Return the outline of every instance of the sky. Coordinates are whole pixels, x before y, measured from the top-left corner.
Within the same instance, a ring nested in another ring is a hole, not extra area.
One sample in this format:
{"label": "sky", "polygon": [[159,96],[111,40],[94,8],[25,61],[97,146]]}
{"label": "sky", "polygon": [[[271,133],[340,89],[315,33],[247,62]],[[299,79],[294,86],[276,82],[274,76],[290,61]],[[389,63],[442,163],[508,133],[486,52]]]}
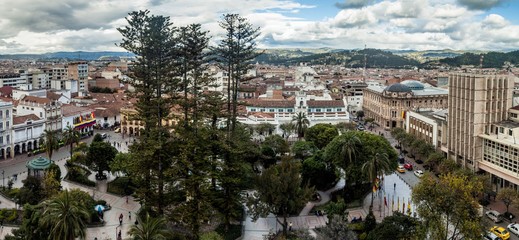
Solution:
{"label": "sky", "polygon": [[125,18],[131,11],[150,9],[151,14],[169,16],[175,26],[182,26],[193,23],[199,23],[213,36],[212,45],[223,32],[218,26],[218,22],[224,13],[237,13],[246,18],[255,26],[260,27],[261,33],[257,40],[259,48],[317,48],[326,47],[340,49],[357,49],[366,47],[370,48],[404,50],[438,50],[442,49],[508,51],[519,49],[519,0],[0,0],[0,54],[33,53],[41,53],[61,51],[125,51],[115,45],[121,41],[121,36],[116,28],[127,25]]}

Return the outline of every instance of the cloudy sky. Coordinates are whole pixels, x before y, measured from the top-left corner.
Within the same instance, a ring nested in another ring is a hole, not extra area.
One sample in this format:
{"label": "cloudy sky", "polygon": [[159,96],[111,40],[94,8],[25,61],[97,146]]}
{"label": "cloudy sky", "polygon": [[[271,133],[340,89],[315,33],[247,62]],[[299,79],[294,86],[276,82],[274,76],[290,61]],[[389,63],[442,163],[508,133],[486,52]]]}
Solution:
{"label": "cloudy sky", "polygon": [[169,16],[175,25],[180,26],[198,22],[215,37],[223,32],[218,28],[218,21],[224,13],[238,13],[246,17],[256,26],[261,27],[261,35],[258,41],[260,48],[276,48],[295,47],[308,48],[327,47],[347,49],[363,48],[366,44],[368,48],[425,50],[429,49],[492,50],[506,51],[519,49],[519,0],[11,0],[0,0],[0,54],[25,53],[40,53],[60,51],[124,51],[114,45],[122,40],[116,28],[126,24],[125,16],[131,11],[149,9],[153,14]]}

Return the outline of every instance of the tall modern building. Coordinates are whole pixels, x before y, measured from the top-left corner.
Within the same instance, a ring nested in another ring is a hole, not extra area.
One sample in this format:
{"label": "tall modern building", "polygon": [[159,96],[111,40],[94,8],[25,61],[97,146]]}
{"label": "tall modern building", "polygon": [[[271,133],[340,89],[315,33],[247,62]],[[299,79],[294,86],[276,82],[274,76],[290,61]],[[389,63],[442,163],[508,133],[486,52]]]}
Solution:
{"label": "tall modern building", "polygon": [[512,107],[512,92],[514,85],[513,79],[506,75],[485,75],[461,73],[456,73],[449,76],[448,115],[448,141],[449,157],[463,166],[475,171],[479,171],[479,163],[482,159],[482,155],[483,151],[482,146],[483,140],[478,135],[489,133],[491,124],[507,119],[507,110]]}

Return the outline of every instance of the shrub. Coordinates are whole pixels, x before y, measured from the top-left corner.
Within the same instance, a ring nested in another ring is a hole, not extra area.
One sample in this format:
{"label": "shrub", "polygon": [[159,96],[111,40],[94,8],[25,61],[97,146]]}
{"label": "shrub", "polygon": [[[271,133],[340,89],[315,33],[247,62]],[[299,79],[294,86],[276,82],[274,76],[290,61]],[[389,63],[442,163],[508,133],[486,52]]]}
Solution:
{"label": "shrub", "polygon": [[90,180],[89,180],[87,176],[91,174],[91,172],[77,166],[69,166],[68,169],[67,179],[74,182],[88,186],[95,187],[96,183]]}
{"label": "shrub", "polygon": [[132,183],[130,178],[126,177],[117,177],[117,178],[110,182],[108,184],[107,192],[123,196],[130,195],[134,193],[135,189],[135,185]]}

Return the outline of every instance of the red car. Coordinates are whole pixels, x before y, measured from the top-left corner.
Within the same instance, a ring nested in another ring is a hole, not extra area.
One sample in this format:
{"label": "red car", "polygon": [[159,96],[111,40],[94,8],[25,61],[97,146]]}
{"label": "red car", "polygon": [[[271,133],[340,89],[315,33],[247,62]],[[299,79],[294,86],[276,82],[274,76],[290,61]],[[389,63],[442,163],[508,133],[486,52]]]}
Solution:
{"label": "red car", "polygon": [[413,166],[410,164],[404,164],[404,168],[410,171],[414,170],[413,169]]}

